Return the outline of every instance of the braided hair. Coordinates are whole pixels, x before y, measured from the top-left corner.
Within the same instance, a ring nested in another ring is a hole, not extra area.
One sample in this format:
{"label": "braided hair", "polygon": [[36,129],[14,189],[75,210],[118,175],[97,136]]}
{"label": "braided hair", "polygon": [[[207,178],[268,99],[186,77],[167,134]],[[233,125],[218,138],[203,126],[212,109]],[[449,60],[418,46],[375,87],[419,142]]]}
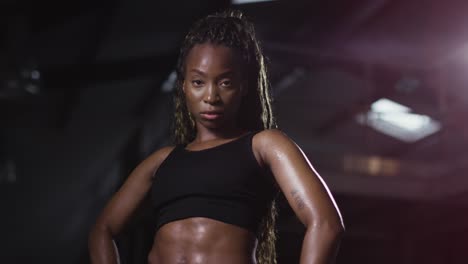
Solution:
{"label": "braided hair", "polygon": [[[195,139],[196,133],[195,124],[187,108],[183,88],[186,58],[193,47],[198,44],[210,43],[216,45],[222,45],[237,50],[241,54],[245,69],[248,93],[242,100],[238,116],[238,123],[240,127],[250,131],[265,129],[276,128],[276,123],[273,115],[271,94],[267,76],[265,61],[259,42],[256,38],[253,25],[240,11],[230,10],[213,14],[197,21],[192,27],[184,39],[177,63],[176,72],[177,76],[174,99],[175,107],[175,114],[173,128],[174,144],[187,144]],[[257,235],[259,242],[256,251],[256,259],[259,264],[276,264],[276,255],[275,244],[276,240],[275,223],[277,212],[274,198],[267,213],[263,218]]]}

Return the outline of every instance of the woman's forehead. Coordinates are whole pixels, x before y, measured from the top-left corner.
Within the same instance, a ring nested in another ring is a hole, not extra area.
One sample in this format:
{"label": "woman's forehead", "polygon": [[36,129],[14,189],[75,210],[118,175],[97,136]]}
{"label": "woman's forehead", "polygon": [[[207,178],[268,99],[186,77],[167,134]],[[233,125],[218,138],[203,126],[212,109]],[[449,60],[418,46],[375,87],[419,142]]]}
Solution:
{"label": "woman's forehead", "polygon": [[241,64],[242,58],[239,52],[235,49],[222,45],[207,43],[203,44],[198,44],[193,47],[188,54],[185,65],[186,65],[186,70],[196,69],[200,71],[217,70],[225,70],[229,69],[234,71],[241,70]]}

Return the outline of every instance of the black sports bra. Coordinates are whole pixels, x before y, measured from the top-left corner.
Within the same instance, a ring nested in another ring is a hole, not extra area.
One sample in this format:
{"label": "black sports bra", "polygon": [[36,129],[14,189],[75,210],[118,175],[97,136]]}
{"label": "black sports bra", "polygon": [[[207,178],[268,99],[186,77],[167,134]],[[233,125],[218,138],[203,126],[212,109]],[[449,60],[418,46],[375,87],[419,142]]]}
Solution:
{"label": "black sports bra", "polygon": [[156,171],[152,188],[152,202],[156,212],[156,230],[168,222],[191,217],[206,217],[245,228],[256,234],[258,226],[270,203],[278,191],[271,174],[263,170],[259,165],[252,151],[252,139],[255,133],[251,132],[241,137],[215,147],[198,151],[192,151],[185,149],[183,145],[176,146]]}

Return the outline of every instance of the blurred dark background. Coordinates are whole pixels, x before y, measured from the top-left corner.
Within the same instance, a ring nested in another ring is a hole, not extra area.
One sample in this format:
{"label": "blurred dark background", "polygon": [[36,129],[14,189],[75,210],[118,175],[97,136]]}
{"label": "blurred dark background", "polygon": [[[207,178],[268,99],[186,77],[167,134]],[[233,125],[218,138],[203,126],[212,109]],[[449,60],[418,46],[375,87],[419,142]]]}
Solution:
{"label": "blurred dark background", "polygon": [[[468,258],[468,151],[468,127],[465,120],[468,109],[468,1],[401,1],[379,0],[345,1],[270,1],[238,5],[229,1],[160,1],[138,0],[103,1],[75,0],[58,2],[21,0],[4,0],[0,4],[0,263],[88,263],[87,234],[99,212],[137,163],[156,149],[169,143],[172,108],[171,86],[178,49],[184,35],[195,19],[230,6],[243,10],[253,20],[269,61],[270,80],[274,90],[276,110],[280,127],[301,146],[330,187],[343,214],[347,229],[338,257],[338,264],[355,263],[465,263]],[[141,209],[118,240],[123,263],[145,263],[152,237],[150,210]],[[278,249],[279,263],[297,263],[304,229],[283,200],[280,208]],[[380,112],[374,103],[383,98],[404,105],[414,118]],[[423,125],[436,124],[430,133],[415,127],[422,120],[415,117],[423,117]],[[405,131],[402,125],[378,122],[391,120],[404,121],[414,129]]]}

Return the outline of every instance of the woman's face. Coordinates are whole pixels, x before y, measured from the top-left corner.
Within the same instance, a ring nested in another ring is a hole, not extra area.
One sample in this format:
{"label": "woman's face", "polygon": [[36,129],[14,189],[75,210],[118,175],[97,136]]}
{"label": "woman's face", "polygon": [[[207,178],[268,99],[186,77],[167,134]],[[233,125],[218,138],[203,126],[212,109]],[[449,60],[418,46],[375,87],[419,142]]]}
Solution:
{"label": "woman's face", "polygon": [[192,48],[187,56],[185,64],[185,72],[183,90],[186,98],[187,108],[197,123],[208,128],[232,128],[236,126],[237,115],[242,98],[246,94],[247,90],[242,83],[242,72],[240,55],[234,50],[225,46],[206,43],[196,45]]}

